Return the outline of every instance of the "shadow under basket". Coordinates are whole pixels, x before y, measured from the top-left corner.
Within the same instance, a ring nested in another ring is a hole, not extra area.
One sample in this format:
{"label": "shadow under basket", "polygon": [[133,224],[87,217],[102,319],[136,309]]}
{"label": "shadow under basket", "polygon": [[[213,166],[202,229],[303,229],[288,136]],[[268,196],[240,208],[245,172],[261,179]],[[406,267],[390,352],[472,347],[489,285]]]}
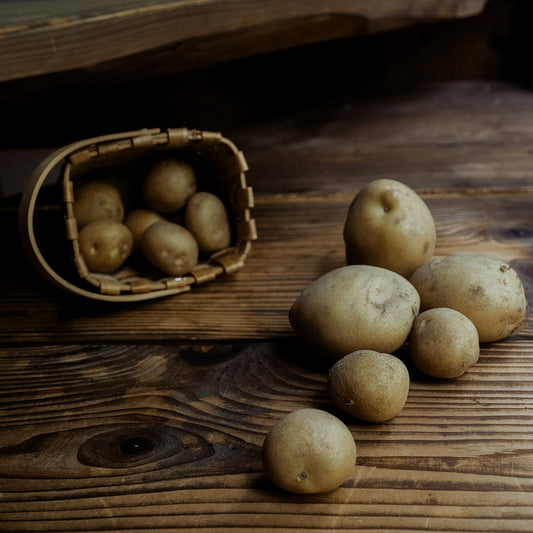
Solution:
{"label": "shadow under basket", "polygon": [[[250,211],[254,204],[252,187],[247,186],[245,174],[248,169],[244,156],[231,141],[223,137],[220,133],[178,128],[169,130],[148,129],[102,136],[77,142],[57,150],[40,163],[32,174],[24,191],[19,211],[19,228],[24,249],[37,270],[47,279],[70,293],[96,300],[123,302],[152,299],[188,291],[195,285],[216,280],[219,276],[233,273],[242,268],[251,248],[251,242],[257,238],[255,223]],[[75,184],[92,179],[107,180],[116,185],[122,193],[126,208],[142,207],[141,188],[142,180],[151,164],[162,157],[174,157],[189,162],[195,169],[199,191],[213,192],[222,200],[227,210],[232,230],[232,241],[229,247],[207,256],[201,256],[197,264],[189,273],[179,277],[168,276],[151,267],[147,261],[131,258],[118,270],[112,274],[100,274],[89,270],[81,253],[78,238],[78,226],[74,213]],[[79,280],[79,284],[63,275],[51,266],[39,248],[34,227],[34,216],[39,192],[47,179],[57,167],[61,168],[60,177],[63,191],[62,204],[68,249]]]}

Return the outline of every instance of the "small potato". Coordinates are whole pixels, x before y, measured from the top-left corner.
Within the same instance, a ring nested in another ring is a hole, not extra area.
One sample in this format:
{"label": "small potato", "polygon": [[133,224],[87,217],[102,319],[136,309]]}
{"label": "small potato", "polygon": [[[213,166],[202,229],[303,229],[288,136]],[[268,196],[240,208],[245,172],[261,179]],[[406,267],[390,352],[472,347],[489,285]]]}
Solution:
{"label": "small potato", "polygon": [[333,403],[339,408],[356,417],[369,422],[384,422],[392,419],[403,409],[408,396],[410,381],[408,370],[402,361],[395,356],[370,350],[359,350],[347,355],[335,363],[331,368],[328,375],[328,392]]}
{"label": "small potato", "polygon": [[188,200],[194,193],[197,187],[196,176],[194,170],[191,165],[186,162],[172,158],[166,158],[159,161],[152,166],[143,181],[142,186],[142,191],[143,197],[147,205],[154,210],[163,213],[170,213],[178,210],[185,206]]}
{"label": "small potato", "polygon": [[88,224],[80,231],[78,239],[79,239],[80,251],[84,259],[89,270],[99,273],[111,273],[117,270],[131,254],[133,247],[133,237],[129,229],[123,224],[119,222],[103,219],[94,221]]}
{"label": "small potato", "polygon": [[124,215],[124,207],[121,195],[118,189],[112,184],[102,181],[87,181],[75,189],[74,214],[76,218],[79,228],[82,228],[91,222],[102,219],[112,220],[122,222]]}
{"label": "small potato", "polygon": [[187,204],[185,212],[185,224],[197,240],[200,250],[205,253],[211,253],[220,250],[229,246],[231,242],[231,231],[227,211],[222,201],[215,195],[208,192],[197,192],[190,199]]}
{"label": "small potato", "polygon": [[127,214],[124,220],[124,224],[129,228],[133,236],[134,242],[134,247],[136,250],[140,250],[140,244],[142,236],[145,230],[154,223],[165,219],[160,214],[152,210],[138,208],[132,211]]}
{"label": "small potato", "polygon": [[435,308],[422,312],[415,320],[410,337],[410,354],[413,362],[419,370],[428,375],[439,378],[450,379],[456,378],[462,375],[478,361],[480,353],[479,339],[476,327],[467,317],[455,310],[447,308]]}
{"label": "small potato", "polygon": [[477,328],[480,342],[491,342],[500,340],[511,334],[525,319],[527,311],[527,302],[523,285],[518,275],[510,265],[499,259],[477,255],[458,255],[436,259],[421,267],[409,279],[419,292],[421,300],[421,312],[431,308],[444,307],[455,309],[469,318]]}
{"label": "small potato", "polygon": [[344,228],[344,236],[347,264],[368,264],[389,269],[407,277],[433,257],[436,240],[436,227],[431,213],[424,201],[409,187],[398,181],[387,179],[379,179],[371,182],[358,192],[350,207]]}
{"label": "small potato", "polygon": [[405,278],[394,272],[378,267],[363,265],[350,265],[330,271],[304,289],[293,304],[289,312],[289,320],[296,334],[314,351],[335,360],[356,350],[367,349],[390,353],[398,349],[406,340],[410,332],[412,324],[419,310],[419,297],[417,291]]}
{"label": "small potato", "polygon": [[166,221],[158,221],[145,230],[141,239],[141,249],[145,257],[157,268],[162,272],[171,276],[181,276],[189,272],[197,263],[199,252],[197,243],[193,236],[185,227]]}
{"label": "small potato", "polygon": [[328,492],[338,487],[353,475],[356,459],[356,446],[350,430],[341,420],[325,411],[311,408],[303,408],[290,413],[280,420],[271,428],[264,441],[262,449],[263,465],[269,479],[279,487],[289,492],[305,494]]}

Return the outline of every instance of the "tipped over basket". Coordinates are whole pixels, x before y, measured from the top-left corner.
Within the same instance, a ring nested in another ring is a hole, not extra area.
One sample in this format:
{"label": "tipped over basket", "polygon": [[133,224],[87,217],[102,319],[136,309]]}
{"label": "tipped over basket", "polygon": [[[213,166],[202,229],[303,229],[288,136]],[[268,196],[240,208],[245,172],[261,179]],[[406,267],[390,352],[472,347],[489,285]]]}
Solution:
{"label": "tipped over basket", "polygon": [[[77,142],[57,150],[40,163],[31,176],[23,194],[19,212],[19,226],[23,246],[30,259],[41,274],[50,281],[68,292],[91,299],[122,302],[153,299],[190,290],[195,285],[212,281],[225,274],[231,274],[243,267],[251,248],[251,242],[257,238],[255,222],[250,213],[254,203],[252,188],[247,185],[245,173],[248,169],[244,156],[231,141],[223,137],[220,133],[179,128],[166,130],[148,129],[102,136]],[[223,202],[229,215],[232,237],[230,246],[209,255],[204,255],[190,272],[178,277],[169,276],[149,267],[143,262],[128,261],[116,271],[110,274],[92,273],[80,251],[78,223],[75,216],[74,206],[76,185],[90,179],[114,180],[124,190],[129,202],[134,205],[141,186],[142,177],[149,165],[159,158],[174,156],[190,163],[197,173],[199,188],[217,195]],[[34,216],[39,193],[48,176],[59,166],[61,167],[62,205],[66,238],[69,243],[69,255],[78,275],[73,279],[63,275],[53,268],[39,247],[34,226]]]}

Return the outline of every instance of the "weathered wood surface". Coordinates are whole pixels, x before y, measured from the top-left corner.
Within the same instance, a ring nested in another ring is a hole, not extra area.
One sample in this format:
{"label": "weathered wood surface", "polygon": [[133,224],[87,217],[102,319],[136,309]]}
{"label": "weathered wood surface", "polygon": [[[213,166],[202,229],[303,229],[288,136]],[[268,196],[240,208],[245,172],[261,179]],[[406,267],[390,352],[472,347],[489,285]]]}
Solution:
{"label": "weathered wood surface", "polygon": [[[41,281],[24,260],[15,238],[7,239],[9,252],[0,263],[0,376],[0,530],[5,531],[340,531],[531,532],[533,525],[533,325],[530,314],[523,327],[502,342],[482,345],[480,361],[463,377],[450,381],[425,378],[411,366],[406,349],[397,352],[410,369],[411,385],[406,408],[389,424],[365,424],[337,412],[329,402],[325,388],[327,364],[312,358],[291,332],[286,314],[294,298],[309,281],[343,263],[342,226],[348,205],[359,186],[376,176],[399,177],[420,191],[433,213],[438,227],[437,255],[477,251],[509,260],[524,280],[530,305],[533,274],[533,186],[529,92],[500,86],[462,85],[390,99],[334,104],[234,134],[250,163],[250,180],[257,191],[255,213],[259,235],[244,269],[232,276],[165,300],[125,306],[105,305],[72,299]],[[336,413],[350,426],[359,450],[353,477],[333,493],[311,496],[290,495],[277,489],[263,476],[260,447],[271,425],[284,414],[300,407],[318,407]],[[453,172],[458,153],[476,150],[471,173]],[[366,157],[353,158],[355,145],[375,152],[374,165],[365,165]],[[16,231],[14,210],[0,214],[10,236]]]}
{"label": "weathered wood surface", "polygon": [[533,346],[530,332],[484,348],[479,363],[464,377],[450,382],[424,379],[411,369],[412,384],[406,408],[391,422],[377,425],[359,423],[336,412],[352,430],[359,451],[354,476],[339,489],[326,495],[301,496],[286,494],[272,486],[263,474],[259,449],[270,426],[281,416],[300,407],[316,407],[334,412],[325,392],[325,369],[308,359],[297,343],[288,340],[277,342],[191,346],[91,345],[23,347],[0,351],[0,362],[3,378],[0,441],[1,526],[3,531],[193,531],[246,531],[366,531],[529,532],[533,523]]}
{"label": "weathered wood surface", "polygon": [[2,51],[0,58],[0,81],[93,66],[108,61],[170,46],[184,48],[183,53],[165,52],[162,58],[189,67],[324,40],[386,30],[422,22],[471,16],[483,11],[487,0],[449,0],[445,2],[432,0],[396,0],[392,2],[374,2],[366,0],[307,1],[217,0],[176,0],[171,2],[138,0],[91,1],[82,3],[51,0],[33,2],[3,1],[0,28]]}

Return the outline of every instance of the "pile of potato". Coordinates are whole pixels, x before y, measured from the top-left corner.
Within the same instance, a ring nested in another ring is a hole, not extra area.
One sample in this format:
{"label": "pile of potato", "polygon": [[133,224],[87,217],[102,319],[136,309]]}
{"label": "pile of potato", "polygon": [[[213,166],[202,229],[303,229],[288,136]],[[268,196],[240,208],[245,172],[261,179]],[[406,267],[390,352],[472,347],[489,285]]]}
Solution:
{"label": "pile of potato", "polygon": [[[359,419],[377,423],[391,420],[403,409],[409,393],[410,379],[406,364],[393,353],[404,346],[408,349],[412,363],[422,372],[435,378],[452,379],[461,376],[479,360],[480,343],[497,341],[508,336],[524,321],[527,311],[525,291],[519,276],[509,264],[498,259],[479,255],[460,255],[435,258],[436,230],[433,218],[427,206],[413,190],[396,180],[379,179],[370,183],[357,194],[350,206],[344,228],[344,237],[347,265],[327,273],[306,287],[293,304],[289,312],[290,322],[295,332],[312,351],[332,361],[326,386],[333,405]],[[277,485],[292,492],[319,492],[337,487],[348,478],[355,463],[355,453],[345,437],[334,446],[320,441],[331,426],[337,434],[339,422],[303,408],[297,418],[293,412],[273,426],[272,431],[278,438],[267,436],[263,448],[263,459],[266,472]],[[348,457],[352,463],[339,467],[339,457]],[[299,452],[291,440],[304,443],[304,450]],[[279,464],[285,465],[281,471],[275,467]]]}
{"label": "pile of potato", "polygon": [[179,277],[191,271],[202,253],[209,254],[228,247],[231,241],[231,229],[226,207],[219,197],[209,192],[199,191],[195,171],[189,163],[175,158],[166,157],[159,160],[151,166],[142,181],[142,196],[144,204],[126,213],[123,200],[117,187],[108,181],[92,180],[84,182],[75,189],[74,214],[78,223],[80,251],[90,271],[98,273],[112,273],[118,270],[133,253],[140,253],[159,271],[169,276]]}

